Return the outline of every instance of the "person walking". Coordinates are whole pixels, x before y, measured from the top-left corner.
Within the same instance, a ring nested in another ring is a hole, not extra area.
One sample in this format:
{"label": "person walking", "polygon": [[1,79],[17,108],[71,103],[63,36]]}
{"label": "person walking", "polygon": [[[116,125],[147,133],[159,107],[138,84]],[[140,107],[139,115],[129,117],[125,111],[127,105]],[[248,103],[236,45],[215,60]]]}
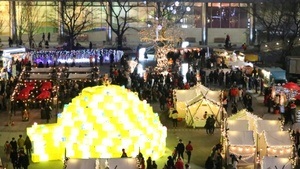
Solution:
{"label": "person walking", "polygon": [[182,139],[179,139],[179,143],[177,144],[176,149],[178,154],[178,158],[182,157],[180,158],[184,159],[184,156],[183,156],[185,149],[185,147],[182,141]]}
{"label": "person walking", "polygon": [[188,145],[187,143],[185,150],[186,148],[186,153],[188,157],[188,163],[190,163],[191,156],[193,149],[193,147],[190,140],[188,143]]}
{"label": "person walking", "polygon": [[50,39],[51,35],[49,31],[47,37],[48,42],[50,42]]}
{"label": "person walking", "polygon": [[19,159],[18,154],[18,152],[17,151],[12,149],[10,156],[10,159],[13,166],[13,169],[19,169],[20,167]]}
{"label": "person walking", "polygon": [[173,127],[176,128],[178,124],[178,111],[177,110],[173,110],[172,115],[171,115],[173,123]]}
{"label": "person walking", "polygon": [[158,167],[155,161],[153,161],[152,165],[152,169],[157,169]]}
{"label": "person walking", "polygon": [[214,134],[215,127],[215,123],[216,121],[213,114],[212,116],[211,114],[210,126],[209,124],[210,127],[209,132],[210,134]]}
{"label": "person walking", "polygon": [[32,144],[30,139],[29,136],[27,136],[24,143],[26,151],[26,155],[27,154],[29,158],[31,158],[31,154]]}
{"label": "person walking", "polygon": [[211,120],[211,116],[209,116],[206,120],[206,122],[204,128],[206,129],[206,133],[209,134],[210,134],[210,130],[211,126],[210,126],[212,118]]}
{"label": "person walking", "polygon": [[175,165],[175,169],[184,169],[184,164],[183,159],[182,159],[179,157],[176,162]]}
{"label": "person walking", "polygon": [[45,40],[45,33],[43,33],[42,36],[42,42],[46,41]]}
{"label": "person walking", "polygon": [[122,149],[122,153],[121,158],[127,158],[128,157],[126,152],[125,149]]}

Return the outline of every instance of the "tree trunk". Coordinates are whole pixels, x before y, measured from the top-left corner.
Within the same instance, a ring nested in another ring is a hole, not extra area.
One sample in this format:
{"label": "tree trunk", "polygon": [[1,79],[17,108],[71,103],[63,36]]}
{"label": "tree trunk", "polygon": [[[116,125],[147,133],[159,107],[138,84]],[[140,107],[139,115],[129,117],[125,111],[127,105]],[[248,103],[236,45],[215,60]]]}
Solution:
{"label": "tree trunk", "polygon": [[121,50],[123,46],[123,35],[118,35],[117,40],[117,50]]}

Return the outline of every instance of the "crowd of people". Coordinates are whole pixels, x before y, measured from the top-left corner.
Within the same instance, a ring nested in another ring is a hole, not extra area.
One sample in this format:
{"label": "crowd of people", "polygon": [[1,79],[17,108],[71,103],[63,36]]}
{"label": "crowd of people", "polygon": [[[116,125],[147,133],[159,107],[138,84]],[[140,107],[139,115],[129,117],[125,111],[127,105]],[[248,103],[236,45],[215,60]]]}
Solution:
{"label": "crowd of people", "polygon": [[4,145],[5,159],[6,160],[2,161],[4,165],[4,167],[8,168],[9,161],[10,162],[11,162],[13,166],[13,169],[21,169],[19,168],[27,169],[30,164],[31,152],[32,148],[32,144],[30,139],[28,136],[24,139],[22,135],[19,135],[18,141],[13,137],[11,141],[6,141]]}

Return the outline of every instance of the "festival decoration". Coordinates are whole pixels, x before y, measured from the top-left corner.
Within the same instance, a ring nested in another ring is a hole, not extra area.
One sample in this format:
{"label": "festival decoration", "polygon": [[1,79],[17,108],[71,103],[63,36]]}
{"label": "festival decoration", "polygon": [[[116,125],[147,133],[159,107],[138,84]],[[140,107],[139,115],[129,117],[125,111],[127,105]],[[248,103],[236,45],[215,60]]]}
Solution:
{"label": "festival decoration", "polygon": [[119,158],[121,155],[121,151],[124,147],[129,157],[136,157],[140,151],[146,156],[150,156],[154,159],[157,159],[165,153],[167,130],[160,122],[158,115],[154,113],[151,106],[144,101],[140,101],[137,95],[120,86],[110,85],[105,86],[100,86],[85,88],[80,95],[72,99],[72,102],[64,107],[64,111],[58,115],[57,124],[51,124],[41,125],[35,124],[26,130],[33,143],[33,147],[34,151],[32,155],[32,161],[35,162],[61,159],[66,157],[71,158]]}

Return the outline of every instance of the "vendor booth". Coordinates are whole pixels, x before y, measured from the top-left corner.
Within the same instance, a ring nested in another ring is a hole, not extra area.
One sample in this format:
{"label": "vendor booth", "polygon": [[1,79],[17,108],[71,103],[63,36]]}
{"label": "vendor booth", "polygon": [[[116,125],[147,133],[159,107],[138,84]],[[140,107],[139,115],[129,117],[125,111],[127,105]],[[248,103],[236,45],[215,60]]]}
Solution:
{"label": "vendor booth", "polygon": [[264,131],[263,134],[263,136],[260,140],[258,144],[259,144],[260,151],[259,153],[260,157],[267,156],[271,156],[284,157],[288,158],[292,156],[293,150],[293,145],[291,137],[289,132],[285,131]]}
{"label": "vendor booth", "polygon": [[287,81],[286,75],[286,71],[278,67],[265,67],[261,68],[258,68],[258,74],[263,80],[264,86],[267,87],[272,85],[273,84],[279,84],[286,83]]}
{"label": "vendor booth", "polygon": [[294,168],[292,166],[292,160],[288,158],[276,157],[264,156],[261,162],[261,169],[290,169]]}
{"label": "vendor booth", "polygon": [[[221,121],[223,117],[224,117],[226,113],[222,106],[219,103],[213,102],[203,96],[199,96],[198,98],[197,96],[197,100],[194,99],[186,103],[186,107],[187,109],[185,119],[186,123],[188,126],[197,127],[204,127],[206,122],[206,118],[210,116],[213,115],[216,121],[216,125],[219,126],[221,125]],[[205,112],[207,112],[207,114],[205,118],[205,116]]]}
{"label": "vendor booth", "polygon": [[[253,130],[254,132],[255,128],[255,125],[256,121],[261,120],[261,118],[255,115],[250,112],[249,112],[245,109],[240,110],[237,114],[232,115],[226,119],[225,120],[225,124],[231,121],[246,120],[248,121],[249,130]],[[238,123],[237,121],[236,123]]]}
{"label": "vendor booth", "polygon": [[256,157],[256,147],[255,140],[253,135],[253,131],[228,131],[227,133],[226,152],[227,159],[227,164],[231,164],[231,160],[230,155],[233,155],[239,158],[240,157],[239,161],[238,166],[254,166]]}
{"label": "vendor booth", "polygon": [[178,112],[178,117],[180,118],[184,118],[186,117],[187,105],[189,105],[195,102],[198,102],[202,100],[202,98],[204,98],[214,103],[220,104],[220,96],[221,92],[219,91],[213,91],[206,87],[202,85],[197,85],[187,90],[174,90],[173,93],[174,107]]}
{"label": "vendor booth", "polygon": [[249,129],[249,120],[227,120],[226,127],[225,125],[226,130],[231,131],[248,131]]}

